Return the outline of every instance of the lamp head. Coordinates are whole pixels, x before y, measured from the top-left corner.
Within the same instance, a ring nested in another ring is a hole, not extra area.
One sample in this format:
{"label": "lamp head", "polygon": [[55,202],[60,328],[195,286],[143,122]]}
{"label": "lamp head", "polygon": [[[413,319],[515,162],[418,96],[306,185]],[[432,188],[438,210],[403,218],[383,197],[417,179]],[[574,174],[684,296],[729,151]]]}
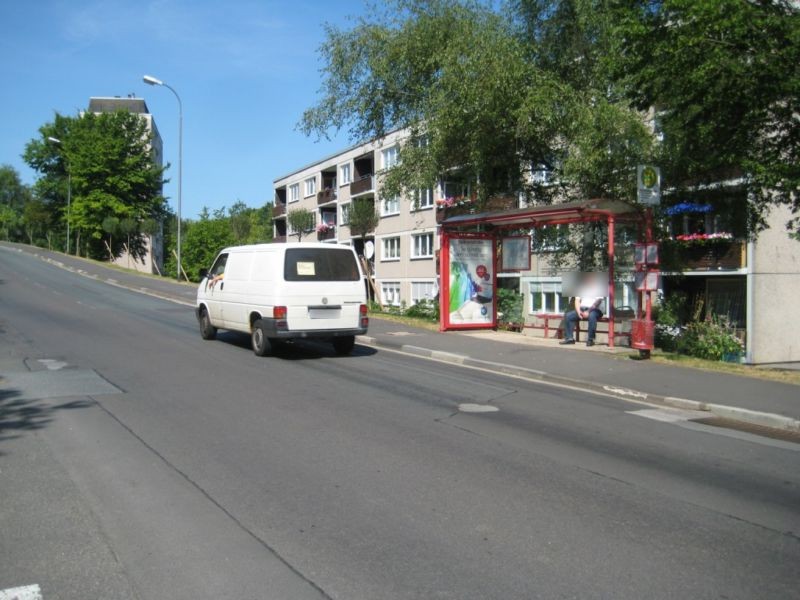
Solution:
{"label": "lamp head", "polygon": [[47,140],[53,143],[61,145],[60,144],[62,143],[60,139],[50,136],[48,136]]}
{"label": "lamp head", "polygon": [[151,85],[163,85],[163,81],[149,75],[143,75],[143,80],[146,84]]}

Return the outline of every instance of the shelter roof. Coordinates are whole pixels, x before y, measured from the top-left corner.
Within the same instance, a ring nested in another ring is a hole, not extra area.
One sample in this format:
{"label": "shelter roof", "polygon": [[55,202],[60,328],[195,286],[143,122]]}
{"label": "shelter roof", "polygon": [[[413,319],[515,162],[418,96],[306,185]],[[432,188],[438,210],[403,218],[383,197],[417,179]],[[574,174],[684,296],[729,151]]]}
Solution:
{"label": "shelter roof", "polygon": [[474,227],[480,225],[488,225],[505,228],[518,228],[533,227],[550,224],[584,222],[603,220],[613,217],[623,220],[637,220],[642,218],[642,206],[619,201],[595,199],[547,205],[541,205],[515,209],[454,216],[444,219],[441,224],[447,229],[457,229]]}

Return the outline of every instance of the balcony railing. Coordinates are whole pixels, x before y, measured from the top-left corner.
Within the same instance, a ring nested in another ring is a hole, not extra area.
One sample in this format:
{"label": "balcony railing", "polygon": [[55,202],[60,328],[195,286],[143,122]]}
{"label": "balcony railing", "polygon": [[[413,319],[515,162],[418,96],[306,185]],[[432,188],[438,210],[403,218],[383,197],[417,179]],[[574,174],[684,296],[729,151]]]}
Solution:
{"label": "balcony railing", "polygon": [[728,244],[708,248],[700,247],[685,251],[686,265],[686,270],[700,270],[704,271],[725,270],[731,270],[740,269],[746,267],[746,247],[744,242],[740,241],[733,241]]}
{"label": "balcony railing", "polygon": [[374,175],[368,174],[354,181],[350,185],[350,191],[351,197],[355,197],[357,195],[374,191]]}
{"label": "balcony railing", "polygon": [[286,213],[286,206],[284,203],[276,202],[273,206],[272,214],[273,218],[281,216]]}
{"label": "balcony railing", "polygon": [[331,240],[335,238],[335,231],[332,227],[324,231],[318,231],[317,234],[318,241],[322,241]]}
{"label": "balcony railing", "polygon": [[335,201],[337,199],[337,195],[335,190],[331,188],[327,188],[324,190],[317,193],[317,199],[318,205],[320,205]]}

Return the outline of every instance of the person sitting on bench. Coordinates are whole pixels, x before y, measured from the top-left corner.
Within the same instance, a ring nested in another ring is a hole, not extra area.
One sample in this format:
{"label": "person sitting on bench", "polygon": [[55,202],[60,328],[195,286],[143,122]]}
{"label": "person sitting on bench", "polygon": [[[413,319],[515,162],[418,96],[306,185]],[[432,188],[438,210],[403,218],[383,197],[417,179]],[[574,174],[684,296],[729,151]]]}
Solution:
{"label": "person sitting on bench", "polygon": [[586,345],[593,346],[595,337],[598,320],[603,316],[603,312],[600,308],[604,300],[604,297],[587,297],[575,296],[574,309],[568,312],[565,317],[564,339],[559,343],[562,345],[575,344],[574,334],[575,326],[580,319],[588,319],[588,331]]}

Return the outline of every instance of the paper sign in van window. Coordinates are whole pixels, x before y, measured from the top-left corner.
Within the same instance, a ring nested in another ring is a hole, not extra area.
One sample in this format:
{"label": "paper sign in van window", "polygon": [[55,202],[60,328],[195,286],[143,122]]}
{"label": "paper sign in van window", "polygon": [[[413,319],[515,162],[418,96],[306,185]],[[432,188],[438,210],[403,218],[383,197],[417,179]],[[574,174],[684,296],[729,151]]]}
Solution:
{"label": "paper sign in van window", "polygon": [[315,268],[315,262],[297,262],[296,264],[297,276],[315,276],[316,273]]}

